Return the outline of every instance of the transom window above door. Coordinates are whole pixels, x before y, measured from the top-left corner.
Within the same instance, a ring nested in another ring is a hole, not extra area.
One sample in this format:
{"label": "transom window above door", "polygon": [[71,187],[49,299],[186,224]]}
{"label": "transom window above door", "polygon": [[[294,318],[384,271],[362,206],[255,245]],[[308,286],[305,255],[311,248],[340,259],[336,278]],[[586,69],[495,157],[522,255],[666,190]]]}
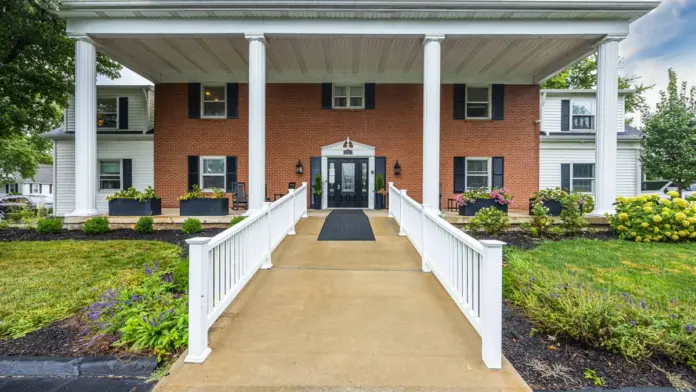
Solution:
{"label": "transom window above door", "polygon": [[227,115],[226,110],[226,102],[227,98],[226,93],[226,85],[202,85],[202,93],[201,97],[202,103],[202,118],[226,118]]}
{"label": "transom window above door", "polygon": [[466,86],[466,119],[490,119],[490,100],[491,102],[490,86]]}
{"label": "transom window above door", "polygon": [[572,119],[571,124],[572,130],[595,130],[595,121],[596,101],[593,99],[574,99],[572,102]]}
{"label": "transom window above door", "polygon": [[97,98],[97,129],[118,129],[118,100],[115,96],[114,98]]}
{"label": "transom window above door", "polygon": [[201,169],[200,188],[205,191],[210,191],[214,188],[225,190],[226,157],[201,157]]}
{"label": "transom window above door", "polygon": [[333,108],[338,109],[364,109],[364,85],[333,85]]}

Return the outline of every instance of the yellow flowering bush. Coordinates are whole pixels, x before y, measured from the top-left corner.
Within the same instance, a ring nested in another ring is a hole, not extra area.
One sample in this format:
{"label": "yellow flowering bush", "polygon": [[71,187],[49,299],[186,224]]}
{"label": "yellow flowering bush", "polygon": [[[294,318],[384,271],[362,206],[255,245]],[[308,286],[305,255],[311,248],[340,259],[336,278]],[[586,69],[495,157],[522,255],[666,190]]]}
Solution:
{"label": "yellow flowering bush", "polygon": [[621,197],[616,199],[616,214],[608,216],[611,225],[617,234],[619,238],[639,242],[671,242],[691,240],[696,240],[696,200],[691,201],[679,197],[677,192],[669,192],[670,199],[662,199],[657,195],[644,195],[637,197],[625,198]]}

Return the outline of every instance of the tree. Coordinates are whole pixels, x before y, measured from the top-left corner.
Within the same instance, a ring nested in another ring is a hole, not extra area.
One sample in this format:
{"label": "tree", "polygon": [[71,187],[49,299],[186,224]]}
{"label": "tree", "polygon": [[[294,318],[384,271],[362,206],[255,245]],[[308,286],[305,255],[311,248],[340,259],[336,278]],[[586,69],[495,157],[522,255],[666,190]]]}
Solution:
{"label": "tree", "polygon": [[669,82],[666,91],[660,91],[661,99],[654,112],[646,108],[643,112],[644,127],[642,145],[641,160],[646,171],[659,178],[672,181],[678,188],[679,194],[689,185],[696,182],[696,88],[687,91],[687,82],[683,83],[679,86],[676,72],[669,68]]}
{"label": "tree", "polygon": [[[542,84],[542,88],[547,89],[591,89],[596,88],[597,82],[597,62],[596,55],[592,55],[560,73]],[[639,83],[640,77],[633,76],[629,77],[618,76],[618,85],[619,89],[633,89],[635,92],[626,96],[625,101],[625,113],[638,113],[644,110],[646,106],[645,92],[654,87],[654,85],[646,86],[642,83]],[[631,125],[634,119],[627,116],[626,123]]]}
{"label": "tree", "polygon": [[[37,136],[58,126],[68,99],[74,88],[74,41],[68,38],[65,29],[65,22],[52,12],[58,8],[55,0],[3,0],[0,4],[0,77],[0,184],[7,182],[14,173],[19,172],[23,178],[34,177],[38,163],[49,161],[50,143]],[[119,77],[120,65],[98,53],[97,58],[97,73],[113,78]]]}

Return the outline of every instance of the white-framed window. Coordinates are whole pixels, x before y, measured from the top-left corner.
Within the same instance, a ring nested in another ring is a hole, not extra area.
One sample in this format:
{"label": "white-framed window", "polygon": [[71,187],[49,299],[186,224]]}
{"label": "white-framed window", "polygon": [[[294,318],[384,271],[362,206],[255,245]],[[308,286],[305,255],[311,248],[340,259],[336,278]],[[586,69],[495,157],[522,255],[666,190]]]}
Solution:
{"label": "white-framed window", "polygon": [[578,131],[595,130],[596,99],[573,99],[571,102],[571,130]]}
{"label": "white-framed window", "polygon": [[31,184],[31,193],[36,194],[40,193],[40,185],[38,184]]}
{"label": "white-framed window", "polygon": [[595,165],[591,163],[573,163],[571,166],[571,191],[586,193],[594,193],[595,187]]}
{"label": "white-framed window", "polygon": [[214,188],[225,190],[226,161],[226,157],[210,156],[200,158],[200,164],[201,170],[199,186],[200,186],[201,190],[209,192]]}
{"label": "white-framed window", "polygon": [[118,97],[113,97],[111,98],[97,98],[97,129],[118,129]]}
{"label": "white-framed window", "polygon": [[202,92],[201,95],[201,110],[202,118],[226,118],[227,114],[227,107],[226,103],[227,99],[227,92],[226,85],[201,85]]}
{"label": "white-framed window", "polygon": [[466,158],[465,167],[465,184],[466,190],[475,189],[486,188],[490,189],[492,181],[491,158]]}
{"label": "white-framed window", "polygon": [[490,86],[475,86],[466,85],[466,119],[490,119],[491,107],[491,90]]}
{"label": "white-framed window", "polygon": [[99,160],[99,190],[118,190],[122,188],[122,160]]}
{"label": "white-framed window", "polygon": [[333,109],[364,109],[364,85],[333,85]]}
{"label": "white-framed window", "polygon": [[17,183],[13,183],[15,184],[9,184],[8,191],[9,193],[18,194],[19,192],[19,184]]}

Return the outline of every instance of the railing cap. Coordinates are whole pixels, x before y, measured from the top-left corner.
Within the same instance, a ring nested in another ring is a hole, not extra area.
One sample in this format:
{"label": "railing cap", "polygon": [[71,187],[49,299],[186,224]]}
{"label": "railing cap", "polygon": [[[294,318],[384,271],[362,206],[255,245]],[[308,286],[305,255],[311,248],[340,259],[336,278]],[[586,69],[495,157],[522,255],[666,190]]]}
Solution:
{"label": "railing cap", "polygon": [[194,238],[188,239],[187,238],[186,243],[190,245],[201,245],[206,244],[213,238],[209,237],[196,237]]}
{"label": "railing cap", "polygon": [[506,245],[506,243],[501,241],[495,240],[479,240],[479,241],[484,247],[495,248],[501,247],[505,245]]}

